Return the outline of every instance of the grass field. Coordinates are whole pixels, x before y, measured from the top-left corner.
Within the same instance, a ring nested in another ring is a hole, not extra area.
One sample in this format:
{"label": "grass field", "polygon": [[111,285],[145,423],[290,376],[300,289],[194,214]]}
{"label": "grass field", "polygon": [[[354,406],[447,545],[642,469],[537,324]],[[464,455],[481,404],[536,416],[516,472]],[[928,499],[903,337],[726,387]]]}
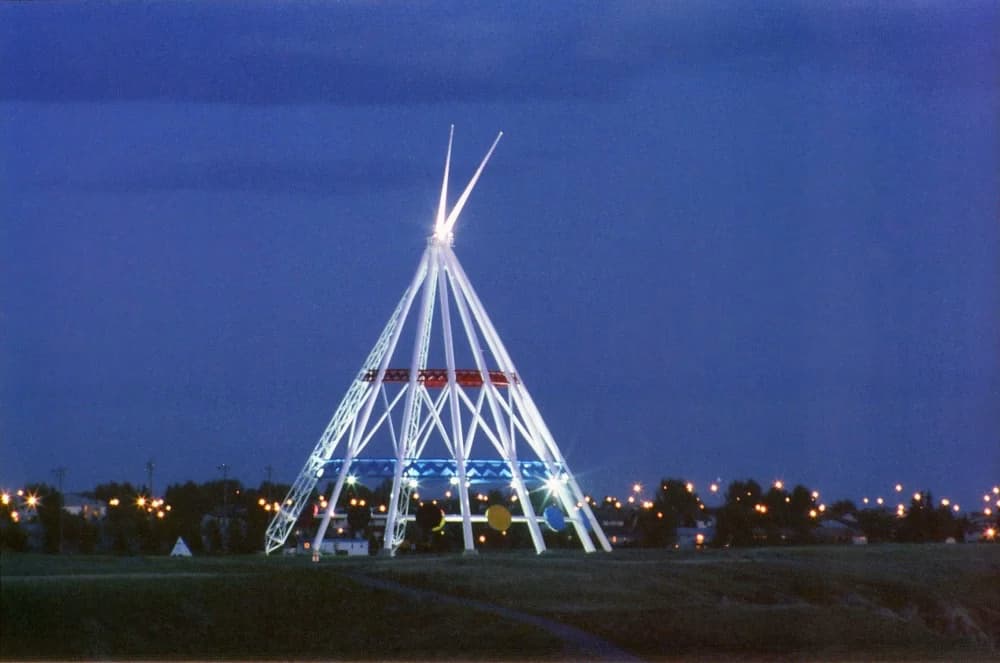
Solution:
{"label": "grass field", "polygon": [[[824,547],[678,553],[659,551],[617,551],[611,554],[550,553],[540,557],[525,553],[385,559],[326,559],[317,565],[303,559],[250,557],[197,559],[15,556],[0,557],[0,654],[4,659],[129,658],[519,659],[577,658],[563,637],[542,625],[514,618],[524,613],[582,629],[645,659],[747,658],[834,659],[988,659],[1000,655],[1000,546],[929,545],[925,546]],[[429,591],[415,594],[370,586],[359,576]],[[484,604],[502,607],[500,612],[484,610]]]}

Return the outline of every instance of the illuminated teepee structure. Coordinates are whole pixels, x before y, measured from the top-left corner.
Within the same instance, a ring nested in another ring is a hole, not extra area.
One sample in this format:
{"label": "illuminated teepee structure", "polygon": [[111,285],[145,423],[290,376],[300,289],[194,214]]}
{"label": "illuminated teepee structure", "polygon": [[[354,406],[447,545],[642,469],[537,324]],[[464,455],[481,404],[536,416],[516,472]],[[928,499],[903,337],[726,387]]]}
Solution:
{"label": "illuminated teepee structure", "polygon": [[[475,552],[472,523],[487,519],[472,512],[467,487],[477,481],[508,482],[522,513],[511,520],[526,524],[537,553],[546,550],[540,524],[556,529],[571,525],[585,551],[610,550],[610,545],[492,323],[452,249],[454,225],[502,135],[501,131],[452,209],[446,210],[453,131],[452,127],[435,226],[412,281],[267,529],[265,548],[269,554],[284,544],[323,473],[336,472],[335,484],[313,545],[318,552],[344,485],[362,477],[392,476],[391,495],[386,513],[382,553],[393,554],[403,540],[414,491],[425,481],[445,480],[457,489],[460,514],[446,514],[445,521],[461,522],[465,551]],[[538,515],[529,496],[529,484],[544,488],[551,505]],[[441,439],[449,457],[430,460],[424,452],[431,439]],[[392,457],[373,459],[367,453],[380,433]],[[492,460],[473,452],[473,443],[484,438],[493,449]],[[428,368],[431,355],[442,354],[444,368]],[[456,356],[471,361],[472,368],[457,368]],[[407,326],[413,333],[412,346],[401,339]],[[393,361],[406,361],[405,367],[393,367]],[[527,452],[532,460],[520,459]]]}

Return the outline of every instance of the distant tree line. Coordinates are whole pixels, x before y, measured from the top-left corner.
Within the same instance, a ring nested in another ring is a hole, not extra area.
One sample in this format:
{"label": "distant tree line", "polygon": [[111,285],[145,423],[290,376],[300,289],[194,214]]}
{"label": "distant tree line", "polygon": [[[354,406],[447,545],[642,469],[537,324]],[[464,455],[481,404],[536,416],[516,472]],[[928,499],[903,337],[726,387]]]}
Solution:
{"label": "distant tree line", "polygon": [[[47,483],[27,485],[21,495],[4,501],[0,508],[0,549],[56,553],[166,554],[180,537],[195,554],[237,554],[261,551],[268,522],[290,489],[288,485],[265,482],[250,489],[234,478],[197,483],[192,481],[169,485],[160,498],[150,495],[147,487],[115,482],[103,483],[83,495],[102,509],[104,517],[64,511],[64,496]],[[624,532],[623,543],[646,547],[674,546],[685,531],[709,531],[701,545],[724,547],[821,543],[837,537],[862,536],[869,543],[961,541],[970,521],[935,502],[929,491],[913,495],[908,508],[899,511],[880,505],[860,508],[846,499],[827,506],[818,502],[818,494],[799,484],[787,491],[778,481],[766,489],[752,479],[731,482],[721,494],[722,504],[706,505],[691,484],[677,478],[664,478],[650,499],[630,499],[626,505],[611,497],[591,503],[599,519]],[[455,551],[463,548],[461,527],[439,527],[442,514],[459,512],[459,497],[449,491],[443,499],[415,499],[410,510],[417,518],[407,529],[404,551]],[[380,546],[375,518],[388,505],[392,482],[386,481],[372,489],[358,483],[345,486],[339,498],[338,513],[346,514],[346,522],[327,535],[367,538],[373,551]],[[481,523],[472,524],[478,547],[499,549],[530,547],[530,538],[524,526],[498,532]],[[333,487],[328,484],[322,493],[314,491],[290,538],[290,546],[312,538]],[[509,491],[492,490],[484,494],[469,490],[469,503],[476,514],[497,503],[519,513],[520,507]],[[558,533],[542,527],[547,548],[579,547],[572,526]],[[550,500],[544,489],[531,493],[535,513],[541,513]]]}
{"label": "distant tree line", "polygon": [[[970,525],[966,516],[959,517],[946,505],[936,505],[929,491],[915,494],[908,507],[900,511],[881,505],[859,508],[850,500],[837,501],[828,506],[819,502],[817,493],[802,485],[796,485],[789,491],[778,483],[765,490],[753,479],[734,481],[724,490],[722,504],[713,508],[704,503],[690,485],[677,478],[662,479],[652,504],[631,506],[626,517],[630,527],[626,528],[635,546],[660,547],[677,542],[679,528],[695,528],[699,522],[711,522],[711,537],[706,539],[704,545],[717,546],[799,545],[839,540],[848,537],[863,537],[867,543],[962,541]],[[607,503],[599,505],[599,511],[607,512],[611,507]]]}

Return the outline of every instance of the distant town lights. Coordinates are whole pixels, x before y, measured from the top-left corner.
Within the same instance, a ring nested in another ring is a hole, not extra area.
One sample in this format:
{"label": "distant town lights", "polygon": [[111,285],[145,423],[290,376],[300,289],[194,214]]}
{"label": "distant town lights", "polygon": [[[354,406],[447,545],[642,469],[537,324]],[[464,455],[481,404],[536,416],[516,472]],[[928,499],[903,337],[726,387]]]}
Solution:
{"label": "distant town lights", "polygon": [[903,488],[903,485],[899,483],[898,482],[895,486],[895,490],[897,493],[902,492]]}
{"label": "distant town lights", "polygon": [[635,483],[632,488],[633,492],[637,493],[641,493],[642,487],[640,483]]}
{"label": "distant town lights", "polygon": [[780,480],[775,480],[773,484],[773,487],[778,490],[782,490],[784,487],[784,483]]}

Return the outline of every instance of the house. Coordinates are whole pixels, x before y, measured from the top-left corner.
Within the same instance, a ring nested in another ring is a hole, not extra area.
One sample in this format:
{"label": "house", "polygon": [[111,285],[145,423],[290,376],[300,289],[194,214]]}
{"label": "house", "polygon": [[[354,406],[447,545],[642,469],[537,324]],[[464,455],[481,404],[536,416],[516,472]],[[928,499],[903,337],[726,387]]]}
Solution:
{"label": "house", "polygon": [[107,505],[103,502],[78,493],[69,493],[64,496],[63,505],[63,511],[75,516],[80,516],[87,520],[99,520],[104,518],[107,513]]}
{"label": "house", "polygon": [[341,538],[335,539],[327,539],[322,542],[320,547],[320,551],[325,554],[344,555],[352,556],[359,555],[367,556],[369,553],[369,543],[368,539],[359,538],[353,539]]}
{"label": "house", "polygon": [[820,522],[814,531],[814,535],[819,543],[836,544],[867,544],[867,538],[862,530],[843,520],[828,519]]}
{"label": "house", "polygon": [[693,527],[678,527],[676,530],[676,542],[678,548],[685,549],[690,549],[699,548],[711,542],[715,536],[715,523],[713,518],[695,520]]}

